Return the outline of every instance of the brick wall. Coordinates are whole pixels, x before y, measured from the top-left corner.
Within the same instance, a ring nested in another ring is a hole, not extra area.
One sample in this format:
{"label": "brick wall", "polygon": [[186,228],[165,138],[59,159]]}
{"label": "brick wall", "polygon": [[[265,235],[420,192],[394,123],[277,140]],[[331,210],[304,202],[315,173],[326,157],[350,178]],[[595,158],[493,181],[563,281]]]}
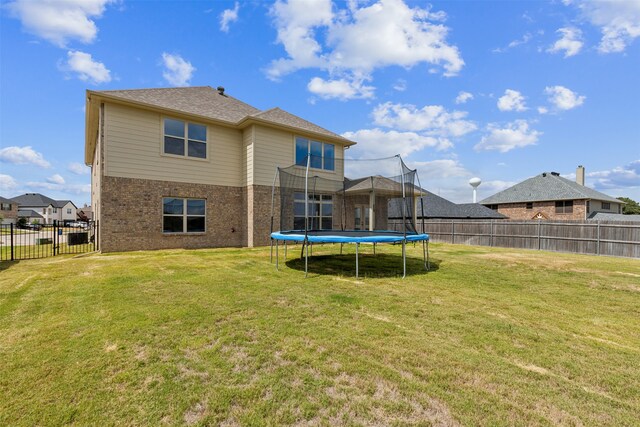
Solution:
{"label": "brick wall", "polygon": [[[247,246],[246,190],[239,187],[232,187],[102,176],[101,195],[100,247],[103,252],[179,248],[234,247]],[[199,198],[206,198],[206,233],[167,234],[163,233],[162,197]]]}
{"label": "brick wall", "polygon": [[498,205],[498,212],[506,216],[510,219],[519,220],[525,220],[538,219],[534,217],[539,213],[551,220],[584,220],[586,217],[586,206],[584,200],[573,200],[573,213],[569,214],[562,214],[556,213],[555,201],[533,202],[533,209],[526,209],[526,203],[522,203],[502,204]]}

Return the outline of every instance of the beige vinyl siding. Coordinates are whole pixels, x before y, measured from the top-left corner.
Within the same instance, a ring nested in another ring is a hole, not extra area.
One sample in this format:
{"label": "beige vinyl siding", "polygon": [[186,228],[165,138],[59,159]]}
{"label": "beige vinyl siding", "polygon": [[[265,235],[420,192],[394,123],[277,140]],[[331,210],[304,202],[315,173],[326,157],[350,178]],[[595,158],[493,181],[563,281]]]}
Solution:
{"label": "beige vinyl siding", "polygon": [[[243,185],[242,148],[242,133],[238,130],[215,125],[207,124],[207,160],[162,155],[163,132],[162,123],[163,115],[148,111],[115,104],[105,104],[105,149],[104,175],[108,176],[228,186],[239,186]],[[169,117],[179,119],[180,117]]]}
{"label": "beige vinyl siding", "polygon": [[91,169],[91,204],[93,212],[93,219],[99,222],[101,211],[101,193],[102,189],[101,186],[104,166],[102,153],[103,147],[103,109],[101,105],[99,114],[98,133]]}
{"label": "beige vinyl siding", "polygon": [[253,153],[254,126],[250,126],[244,130],[243,137],[243,172],[244,170],[243,179],[243,185],[249,185],[253,183],[254,162]]}
{"label": "beige vinyl siding", "polygon": [[[254,128],[254,140],[253,155],[254,159],[253,168],[253,184],[271,186],[273,182],[276,166],[285,167],[292,166],[295,162],[295,134],[268,127],[255,125]],[[335,143],[335,171],[331,172],[314,169],[312,174],[322,177],[333,179],[342,180],[343,176],[343,147]]]}

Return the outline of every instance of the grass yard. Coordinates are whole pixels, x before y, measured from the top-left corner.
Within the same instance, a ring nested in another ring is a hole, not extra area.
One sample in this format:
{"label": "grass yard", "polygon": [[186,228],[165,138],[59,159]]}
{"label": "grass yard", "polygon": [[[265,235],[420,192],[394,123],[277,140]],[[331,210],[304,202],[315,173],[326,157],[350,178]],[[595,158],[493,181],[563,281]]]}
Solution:
{"label": "grass yard", "polygon": [[[377,257],[366,253],[361,260],[361,281],[355,281],[353,255],[326,257],[338,247],[315,248],[307,280],[299,260],[282,261],[279,273],[269,262],[269,248],[159,251],[55,258],[0,264],[0,425],[407,425],[637,425],[640,405],[640,260],[438,244],[431,244],[433,270],[421,272],[421,247],[410,248],[409,276],[401,280],[400,248],[379,246]],[[299,248],[288,251],[290,256],[299,256]]]}

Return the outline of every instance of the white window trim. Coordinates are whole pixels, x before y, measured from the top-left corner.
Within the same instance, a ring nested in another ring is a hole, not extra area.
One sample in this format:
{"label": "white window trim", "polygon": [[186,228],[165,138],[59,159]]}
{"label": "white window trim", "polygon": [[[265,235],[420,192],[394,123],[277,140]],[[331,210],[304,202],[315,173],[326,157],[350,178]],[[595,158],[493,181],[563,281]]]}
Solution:
{"label": "white window trim", "polygon": [[[319,204],[319,213],[317,216],[313,215],[308,216],[310,221],[313,218],[318,218],[319,224],[318,224],[321,230],[326,230],[322,226],[322,218],[330,218],[332,227],[329,229],[333,229],[333,195],[327,194],[318,193],[314,195],[321,197],[319,200],[307,200],[307,203],[312,204]],[[332,205],[332,211],[331,215],[322,215],[322,205]],[[300,199],[295,199],[294,195],[294,204],[304,204],[304,200]],[[294,209],[294,224],[296,218],[300,218],[304,219],[304,215],[295,215],[295,207]],[[323,199],[324,195],[332,198],[329,200]],[[304,192],[296,192],[301,193],[304,197]],[[312,196],[310,193],[308,196]]]}
{"label": "white window trim", "polygon": [[[187,197],[188,198],[173,196],[163,196],[161,200],[161,212],[162,222],[161,224],[162,234],[167,236],[176,235],[201,235],[206,234],[207,230],[206,217],[207,219],[207,199],[203,198],[199,198]],[[177,199],[181,199],[183,202],[183,214],[164,214],[164,199],[166,198]],[[164,231],[164,216],[179,217],[183,217],[183,227],[181,232],[168,232]],[[187,200],[201,200],[205,202],[205,211],[204,215],[188,215],[187,210]],[[205,221],[204,226],[204,231],[191,232],[187,231],[187,217],[204,217]]]}
{"label": "white window trim", "polygon": [[[210,156],[209,145],[210,137],[209,126],[203,123],[196,122],[169,116],[161,116],[160,125],[160,155],[166,157],[183,159],[208,162],[210,161]],[[184,122],[185,126],[185,135],[184,139],[185,143],[185,154],[181,155],[166,153],[164,149],[165,140],[165,136],[176,137],[165,134],[165,127],[164,123],[165,119],[174,120]],[[206,141],[192,140],[195,141],[205,143],[205,149],[206,157],[203,158],[188,156],[188,125],[189,123],[197,125],[204,126],[206,130]]]}

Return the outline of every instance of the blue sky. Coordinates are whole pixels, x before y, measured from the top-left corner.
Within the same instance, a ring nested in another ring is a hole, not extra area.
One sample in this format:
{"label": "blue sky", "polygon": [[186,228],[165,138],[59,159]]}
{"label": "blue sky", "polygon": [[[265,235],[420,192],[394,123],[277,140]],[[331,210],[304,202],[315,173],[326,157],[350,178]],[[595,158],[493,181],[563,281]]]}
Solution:
{"label": "blue sky", "polygon": [[357,1],[196,1],[20,0],[3,2],[0,11],[0,195],[11,197],[34,190],[58,199],[71,199],[78,205],[90,202],[88,167],[83,166],[85,89],[100,90],[179,86],[223,85],[229,94],[261,109],[277,106],[359,142],[347,155],[355,157],[383,157],[401,153],[409,165],[418,168],[423,186],[456,202],[471,202],[470,177],[480,176],[479,200],[543,171],[556,171],[573,180],[577,165],[585,165],[588,185],[607,194],[640,199],[640,1],[597,2],[565,1],[474,1],[432,2],[401,0]]}

